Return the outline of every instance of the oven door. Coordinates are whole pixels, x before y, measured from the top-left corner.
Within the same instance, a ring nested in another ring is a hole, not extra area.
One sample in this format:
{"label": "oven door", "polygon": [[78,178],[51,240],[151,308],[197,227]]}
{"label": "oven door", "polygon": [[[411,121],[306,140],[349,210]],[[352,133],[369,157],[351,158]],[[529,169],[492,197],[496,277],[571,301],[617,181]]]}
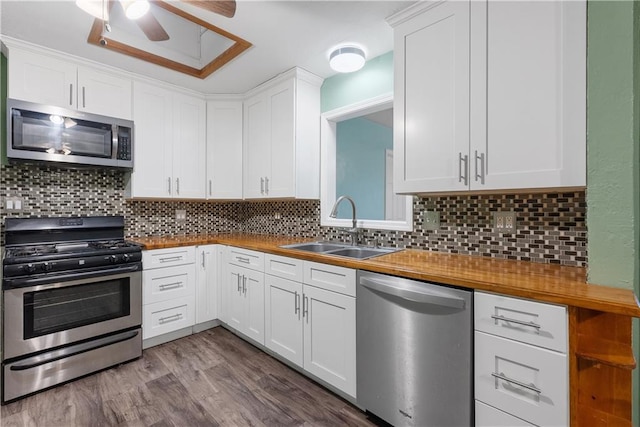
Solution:
{"label": "oven door", "polygon": [[142,278],[140,270],[128,273],[112,274],[74,280],[73,279],[52,283],[4,290],[4,316],[3,320],[4,334],[3,348],[5,360],[47,350],[141,325],[142,311]]}

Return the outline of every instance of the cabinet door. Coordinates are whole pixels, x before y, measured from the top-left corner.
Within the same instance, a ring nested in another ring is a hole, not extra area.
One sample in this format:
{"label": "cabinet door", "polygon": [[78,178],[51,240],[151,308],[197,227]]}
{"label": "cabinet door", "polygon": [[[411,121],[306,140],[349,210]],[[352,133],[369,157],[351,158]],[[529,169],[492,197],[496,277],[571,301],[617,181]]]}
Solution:
{"label": "cabinet door", "polygon": [[196,258],[197,262],[196,280],[197,284],[196,291],[196,324],[214,320],[218,318],[218,314],[219,292],[218,288],[221,277],[220,272],[220,253],[218,245],[198,246]]}
{"label": "cabinet door", "polygon": [[243,268],[243,277],[245,297],[246,321],[246,327],[243,332],[249,337],[261,344],[264,345],[265,341],[264,330],[265,320],[264,311],[265,313],[264,280],[264,273]]}
{"label": "cabinet door", "polygon": [[265,197],[265,180],[271,169],[270,159],[271,158],[269,121],[267,103],[265,94],[261,94],[248,99],[244,104],[244,150],[245,151],[243,193],[245,198],[260,198]]}
{"label": "cabinet door", "polygon": [[206,195],[208,199],[242,199],[243,193],[242,140],[243,110],[241,101],[208,101],[207,106],[207,160],[206,164],[207,172]]}
{"label": "cabinet door", "polygon": [[400,193],[463,190],[467,188],[466,182],[469,142],[469,1],[444,1],[394,29],[395,44],[394,125],[394,191]]}
{"label": "cabinet door", "polygon": [[265,278],[265,346],[299,366],[303,367],[303,337],[301,299],[302,295],[302,284],[267,274]]}
{"label": "cabinet door", "polygon": [[96,114],[127,119],[132,119],[132,80],[117,76],[86,67],[78,67],[78,110],[84,111]]}
{"label": "cabinet door", "polygon": [[[471,180],[471,190],[581,186],[586,185],[586,7],[585,1],[557,2],[521,1],[485,1],[472,1],[471,142],[471,175],[484,175],[484,184],[481,178]],[[485,158],[475,159],[476,152]]]}
{"label": "cabinet door", "polygon": [[129,197],[146,197],[169,198],[173,195],[172,178],[172,118],[173,112],[172,93],[159,87],[135,82],[134,87],[133,119],[135,124],[134,129],[134,168],[128,190]]}
{"label": "cabinet door", "polygon": [[303,318],[304,330],[304,369],[351,396],[356,397],[356,359],[355,298],[305,285],[304,290]]}
{"label": "cabinet door", "polygon": [[244,332],[245,322],[245,300],[243,290],[243,273],[245,269],[231,264],[227,264],[227,270],[225,273],[224,285],[226,289],[225,301],[226,303],[226,323],[240,332]]}
{"label": "cabinet door", "polygon": [[180,94],[174,94],[174,135],[172,143],[173,163],[173,182],[175,187],[174,197],[191,199],[196,198],[205,198],[206,164],[205,152],[206,148],[206,111],[206,104],[204,100]]}
{"label": "cabinet door", "polygon": [[270,89],[268,93],[268,105],[270,125],[271,148],[270,157],[266,158],[271,160],[271,166],[265,182],[265,196],[270,198],[287,197],[295,196],[295,108],[296,104],[295,81],[290,79]]}
{"label": "cabinet door", "polygon": [[10,49],[8,57],[8,97],[43,104],[75,109],[77,97],[77,66],[58,59],[17,49]]}

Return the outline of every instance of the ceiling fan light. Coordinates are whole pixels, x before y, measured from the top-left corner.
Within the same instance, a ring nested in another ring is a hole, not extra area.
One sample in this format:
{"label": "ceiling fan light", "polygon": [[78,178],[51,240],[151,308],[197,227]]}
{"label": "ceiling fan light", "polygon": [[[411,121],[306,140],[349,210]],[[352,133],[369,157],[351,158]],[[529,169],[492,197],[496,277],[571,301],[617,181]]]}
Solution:
{"label": "ceiling fan light", "polygon": [[147,0],[121,0],[122,5],[125,11],[125,14],[128,19],[134,20],[138,19],[143,16],[149,11],[150,5]]}
{"label": "ceiling fan light", "polygon": [[329,62],[331,68],[337,72],[346,73],[357,71],[363,67],[366,61],[364,51],[358,47],[350,46],[346,46],[335,49],[330,55]]}
{"label": "ceiling fan light", "polygon": [[99,19],[104,20],[108,20],[108,1],[100,0],[76,0],[76,5],[81,9],[87,13]]}

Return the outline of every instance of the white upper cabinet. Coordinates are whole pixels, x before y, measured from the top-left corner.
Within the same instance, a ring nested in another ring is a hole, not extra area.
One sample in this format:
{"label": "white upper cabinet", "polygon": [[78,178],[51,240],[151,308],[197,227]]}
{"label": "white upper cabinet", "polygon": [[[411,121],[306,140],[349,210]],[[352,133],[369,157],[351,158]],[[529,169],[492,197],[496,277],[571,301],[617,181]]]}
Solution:
{"label": "white upper cabinet", "polygon": [[389,19],[395,34],[395,53],[394,180],[396,193],[414,193],[571,187],[586,186],[586,15],[584,2],[486,1],[468,2],[447,1],[414,6]]}
{"label": "white upper cabinet", "polygon": [[204,100],[172,91],[158,86],[134,82],[134,119],[135,127],[134,162],[135,166],[128,185],[127,196],[134,198],[156,198],[205,199],[205,160],[206,105]]}
{"label": "white upper cabinet", "polygon": [[242,183],[243,179],[242,137],[243,127],[243,105],[241,100],[209,100],[207,104],[207,143],[206,152],[207,160],[206,164],[207,170],[206,195],[207,199],[242,199],[243,195]]}
{"label": "white upper cabinet", "polygon": [[245,198],[301,198],[310,199],[319,198],[320,138],[320,86],[323,80],[300,69],[294,69],[250,91],[244,105],[244,180],[243,185]]}
{"label": "white upper cabinet", "polygon": [[37,103],[78,110],[96,114],[127,119],[131,119],[132,115],[131,99],[132,95],[132,81],[127,78],[86,66],[82,66],[51,56],[32,52],[10,47],[8,65],[9,69],[8,90],[8,97]]}

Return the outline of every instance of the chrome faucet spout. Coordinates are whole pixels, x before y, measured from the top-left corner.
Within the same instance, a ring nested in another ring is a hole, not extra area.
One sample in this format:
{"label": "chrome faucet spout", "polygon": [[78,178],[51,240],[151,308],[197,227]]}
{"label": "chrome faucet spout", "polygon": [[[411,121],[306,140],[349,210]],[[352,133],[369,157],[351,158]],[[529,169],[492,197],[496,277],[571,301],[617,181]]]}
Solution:
{"label": "chrome faucet spout", "polygon": [[358,242],[359,235],[359,231],[357,227],[357,219],[355,202],[349,196],[343,195],[336,200],[329,216],[332,218],[336,218],[339,204],[344,200],[346,200],[350,202],[352,209],[352,228],[346,231],[351,234],[351,244],[355,246]]}

